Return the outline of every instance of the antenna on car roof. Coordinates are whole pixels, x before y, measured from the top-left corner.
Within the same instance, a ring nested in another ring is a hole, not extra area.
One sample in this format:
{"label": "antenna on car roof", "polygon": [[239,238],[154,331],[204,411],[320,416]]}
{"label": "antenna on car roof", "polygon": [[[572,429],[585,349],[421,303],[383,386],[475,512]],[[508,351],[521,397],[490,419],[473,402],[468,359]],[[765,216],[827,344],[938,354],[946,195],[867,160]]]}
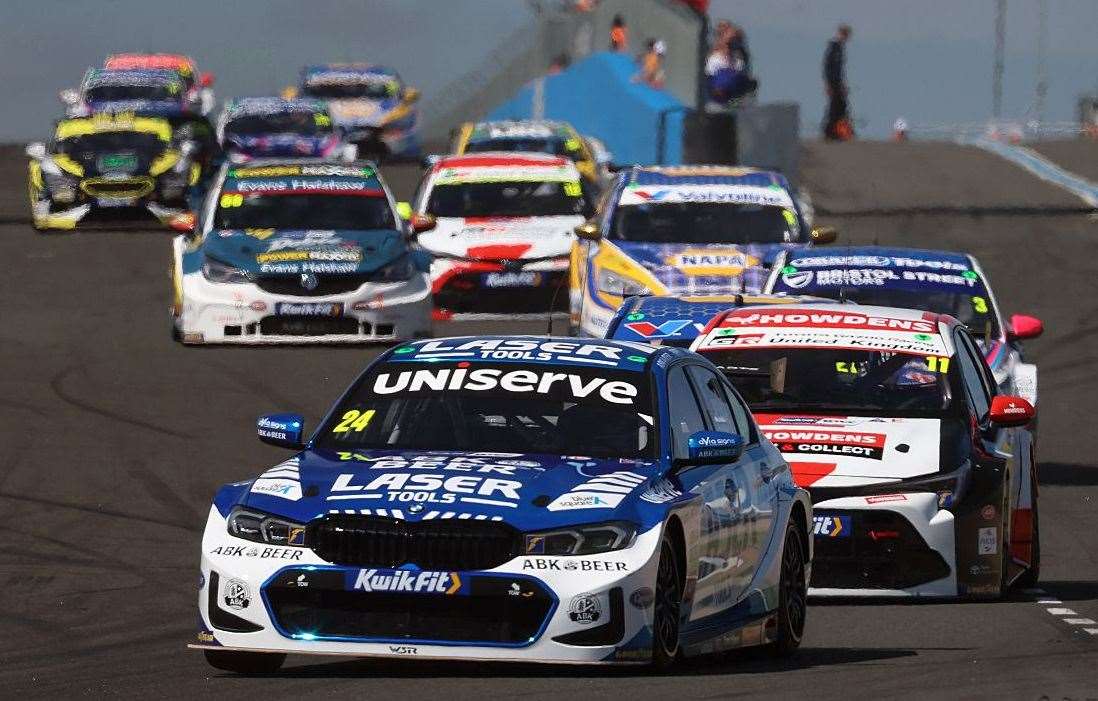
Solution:
{"label": "antenna on car roof", "polygon": [[559,294],[561,289],[564,285],[567,276],[562,276],[557,284],[551,299],[547,315],[547,328],[546,335],[550,337],[553,335],[553,316]]}

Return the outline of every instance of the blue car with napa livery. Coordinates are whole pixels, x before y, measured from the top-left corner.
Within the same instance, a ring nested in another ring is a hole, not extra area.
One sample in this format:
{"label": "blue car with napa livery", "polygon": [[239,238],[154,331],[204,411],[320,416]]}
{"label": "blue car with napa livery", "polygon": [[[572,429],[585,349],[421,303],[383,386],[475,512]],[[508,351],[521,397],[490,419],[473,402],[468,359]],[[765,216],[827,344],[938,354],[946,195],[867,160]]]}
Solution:
{"label": "blue car with napa livery", "polygon": [[317,158],[354,161],[358,148],[345,142],[340,131],[335,128],[326,103],[313,99],[287,99],[276,97],[247,97],[228,102],[218,122],[217,133],[224,155],[233,163],[245,163],[258,158]]}
{"label": "blue car with napa livery", "polygon": [[780,256],[765,287],[766,292],[782,294],[807,294],[853,301],[862,304],[915,309],[949,315],[961,321],[971,332],[980,347],[1002,393],[1022,397],[1037,406],[1037,365],[1025,362],[1021,341],[1043,334],[1043,323],[1035,317],[1015,314],[1008,321],[1003,317],[985,274],[975,257],[961,253],[910,248],[873,246],[869,247],[833,247],[826,250],[791,251]]}
{"label": "blue car with napa livery", "polygon": [[194,644],[216,668],[245,673],[274,672],[289,654],[580,663],[672,664],[678,657],[765,644],[776,654],[791,654],[803,636],[811,555],[812,506],[776,447],[761,434],[742,399],[717,367],[690,351],[629,342],[529,336],[485,336],[414,341],[394,347],[373,361],[337,402],[310,437],[299,414],[272,414],[257,420],[260,440],[293,450],[295,454],[254,478],[225,485],[214,496],[202,539],[198,634]]}
{"label": "blue car with napa livery", "polygon": [[651,167],[636,166],[620,173],[594,218],[576,228],[570,263],[570,323],[573,331],[584,336],[604,336],[614,314],[625,298],[636,295],[700,296],[760,292],[773,261],[780,252],[833,241],[837,235],[833,228],[811,229],[787,180],[780,173],[752,168],[713,166]]}
{"label": "blue car with napa livery", "polygon": [[807,304],[834,301],[825,298],[802,295],[737,295],[684,296],[637,296],[626,299],[612,318],[606,332],[606,338],[650,343],[656,345],[667,345],[688,348],[697,337],[716,316],[730,309],[752,306],[784,304]]}
{"label": "blue car with napa livery", "polygon": [[172,226],[188,233],[173,240],[172,276],[174,291],[172,318],[174,336],[186,344],[337,343],[400,340],[430,335],[431,289],[426,262],[408,246],[412,234],[433,227],[433,219],[420,215],[407,222],[398,214],[397,205],[375,166],[369,162],[335,163],[318,160],[259,160],[245,166],[224,165],[205,202],[199,222],[179,216]]}
{"label": "blue car with napa livery", "polygon": [[340,63],[308,66],[302,69],[299,89],[299,95],[326,101],[335,124],[343,130],[346,140],[358,146],[360,155],[378,160],[391,159],[418,159],[422,153],[418,121],[419,90],[406,85],[396,71],[384,66],[362,63]]}

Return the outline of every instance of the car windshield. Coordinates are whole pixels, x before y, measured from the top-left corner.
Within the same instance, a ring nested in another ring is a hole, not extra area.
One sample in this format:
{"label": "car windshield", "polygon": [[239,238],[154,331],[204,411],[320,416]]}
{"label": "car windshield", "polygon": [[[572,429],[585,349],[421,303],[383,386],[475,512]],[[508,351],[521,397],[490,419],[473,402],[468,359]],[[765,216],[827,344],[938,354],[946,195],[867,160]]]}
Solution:
{"label": "car windshield", "polygon": [[337,194],[292,194],[222,193],[215,215],[214,226],[219,229],[271,228],[278,229],[359,230],[396,228],[394,216],[386,198],[379,196],[364,196]]}
{"label": "car windshield", "polygon": [[139,100],[169,100],[178,99],[180,88],[179,84],[167,83],[165,84],[122,85],[105,85],[88,88],[85,92],[85,99],[90,102],[122,101]]}
{"label": "car windshield", "polygon": [[132,151],[144,153],[157,152],[167,147],[167,142],[163,141],[155,134],[130,131],[111,131],[105,132],[85,134],[56,141],[56,152],[81,160],[99,153],[119,151]]}
{"label": "car windshield", "polygon": [[494,152],[529,152],[572,157],[577,156],[579,148],[569,149],[566,145],[566,140],[560,137],[501,137],[468,142],[465,153]]}
{"label": "car windshield", "polygon": [[953,413],[954,398],[963,396],[958,389],[959,376],[949,358],[871,350],[762,348],[758,349],[706,351],[702,354],[720,367],[738,389],[753,411],[759,413],[815,413],[866,416],[892,416],[942,418]]}
{"label": "car windshield", "polygon": [[581,184],[577,181],[572,182],[550,181],[528,181],[517,182],[500,182],[464,183],[437,185],[431,191],[427,206],[428,212],[438,217],[544,216],[583,215],[587,209]]}
{"label": "car windshield", "polygon": [[254,136],[275,133],[290,133],[304,135],[329,134],[332,130],[330,118],[326,114],[305,112],[284,112],[265,115],[248,115],[235,118],[228,122],[225,128],[226,136]]}
{"label": "car windshield", "polygon": [[399,91],[399,87],[394,81],[384,82],[313,83],[306,85],[303,90],[304,95],[321,99],[347,99],[362,98],[379,100],[395,96]]}
{"label": "car windshield", "polygon": [[676,202],[672,203],[623,205],[615,209],[608,238],[622,241],[685,244],[734,244],[798,242],[802,240],[798,218],[792,210],[769,205],[699,202]]}
{"label": "car windshield", "polygon": [[[843,286],[842,291],[844,299],[867,305],[915,309],[951,315],[966,325],[976,339],[982,339],[987,336],[993,339],[998,338],[1000,331],[998,320],[985,287],[979,282],[974,286],[964,291],[953,292],[939,289],[895,288],[872,286]],[[809,294],[836,295],[838,288],[813,289]]]}
{"label": "car windshield", "polygon": [[544,364],[389,362],[370,370],[347,394],[318,433],[317,447],[332,450],[365,449],[443,450],[557,454],[612,458],[652,458],[655,454],[654,406],[646,373]]}

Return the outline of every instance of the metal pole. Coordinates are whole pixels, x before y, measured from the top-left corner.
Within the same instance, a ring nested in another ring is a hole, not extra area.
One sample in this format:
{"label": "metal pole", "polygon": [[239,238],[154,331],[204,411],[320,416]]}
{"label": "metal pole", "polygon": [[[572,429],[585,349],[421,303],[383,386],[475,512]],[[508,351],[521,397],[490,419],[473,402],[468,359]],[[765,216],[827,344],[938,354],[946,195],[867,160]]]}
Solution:
{"label": "metal pole", "polygon": [[1002,83],[1004,68],[1006,8],[1006,0],[996,0],[995,37],[995,57],[994,61],[992,94],[993,102],[993,116],[997,122],[1002,117]]}
{"label": "metal pole", "polygon": [[[1048,5],[1047,0],[1039,0],[1039,24],[1037,40],[1037,73],[1036,96],[1036,117],[1039,128],[1045,123],[1045,117],[1046,100],[1048,85],[1047,56],[1048,12]],[[1038,130],[1038,139],[1040,135],[1040,128]]]}

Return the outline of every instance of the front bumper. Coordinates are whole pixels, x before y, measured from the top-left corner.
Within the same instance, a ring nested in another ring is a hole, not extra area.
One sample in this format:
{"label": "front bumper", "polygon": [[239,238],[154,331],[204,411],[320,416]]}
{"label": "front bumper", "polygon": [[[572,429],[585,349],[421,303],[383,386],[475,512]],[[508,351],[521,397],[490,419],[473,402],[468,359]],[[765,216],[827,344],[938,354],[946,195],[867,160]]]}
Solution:
{"label": "front bumper", "polygon": [[365,283],[350,292],[319,296],[294,296],[267,292],[254,283],[234,284],[211,283],[198,271],[182,275],[176,292],[177,300],[173,313],[178,334],[184,343],[233,343],[237,344],[336,343],[385,342],[429,336],[431,331],[431,295],[426,274],[417,274],[407,281],[387,283]]}
{"label": "front bumper", "polygon": [[435,308],[445,315],[462,314],[498,315],[535,314],[543,317],[547,312],[564,310],[568,302],[566,287],[569,262],[566,256],[555,258],[540,259],[524,263],[520,260],[503,262],[466,260],[453,258],[436,257],[431,264],[431,277]]}
{"label": "front bumper", "polygon": [[36,229],[72,230],[82,224],[102,227],[117,228],[122,225],[140,226],[157,225],[168,225],[173,218],[185,212],[183,208],[170,207],[141,198],[134,198],[121,206],[103,207],[91,202],[87,202],[62,210],[53,210],[47,198],[32,203],[32,220]]}
{"label": "front bumper", "polygon": [[814,503],[814,547],[813,573],[809,592],[810,596],[829,597],[954,597],[960,594],[958,587],[954,513],[938,508],[936,493],[909,493],[905,494],[842,497]]}
{"label": "front bumper", "polygon": [[[631,548],[595,557],[522,556],[487,571],[434,573],[382,570],[378,577],[361,568],[333,565],[321,559],[310,548],[266,546],[228,536],[221,514],[212,508],[203,542],[199,597],[200,629],[192,647],[309,654],[568,663],[646,662],[651,649],[639,649],[634,642],[650,640],[652,605],[638,606],[629,601],[634,591],[655,587],[660,527],[640,535]],[[401,577],[422,578],[429,593],[379,591],[393,572]]]}

